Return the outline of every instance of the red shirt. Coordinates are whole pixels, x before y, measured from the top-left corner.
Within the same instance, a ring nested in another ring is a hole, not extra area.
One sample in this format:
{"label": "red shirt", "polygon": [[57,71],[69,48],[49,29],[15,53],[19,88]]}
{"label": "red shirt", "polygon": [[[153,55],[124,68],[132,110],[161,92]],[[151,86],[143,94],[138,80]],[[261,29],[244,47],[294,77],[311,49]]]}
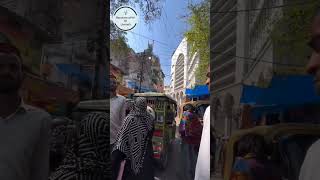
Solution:
{"label": "red shirt", "polygon": [[197,116],[193,113],[191,114],[187,120],[187,124],[186,128],[187,134],[189,136],[183,137],[183,139],[187,144],[200,145],[201,138],[202,132],[202,128],[203,128],[200,121]]}

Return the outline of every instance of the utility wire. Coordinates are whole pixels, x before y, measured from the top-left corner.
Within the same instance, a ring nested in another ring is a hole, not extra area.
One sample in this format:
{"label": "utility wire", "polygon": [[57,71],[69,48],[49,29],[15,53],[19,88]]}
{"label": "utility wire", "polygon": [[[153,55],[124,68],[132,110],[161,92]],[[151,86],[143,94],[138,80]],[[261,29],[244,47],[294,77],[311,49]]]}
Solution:
{"label": "utility wire", "polygon": [[209,12],[215,14],[220,14],[233,13],[244,12],[257,11],[273,9],[282,8],[293,6],[303,6],[314,3],[314,1],[306,1],[304,2],[294,3],[281,5],[269,7],[261,8],[247,9],[231,11],[217,11]]}
{"label": "utility wire", "polygon": [[[268,60],[256,58],[247,57],[243,57],[235,55],[227,55],[227,57],[234,57],[242,59],[240,60],[248,61],[252,61],[254,62],[258,60],[260,62],[268,63],[278,65],[288,66],[299,67],[305,67],[305,65],[301,64],[295,64],[281,63],[271,62],[271,60],[268,61]],[[210,52],[213,54],[226,55],[226,53],[218,52]],[[273,61],[275,61],[274,59]]]}
{"label": "utility wire", "polygon": [[143,37],[147,39],[152,40],[166,46],[168,46],[168,44],[162,42],[151,38],[140,34],[138,33],[132,32],[134,31],[128,31],[139,36]]}
{"label": "utility wire", "polygon": [[[257,11],[266,10],[282,8],[293,6],[303,6],[314,3],[314,1],[310,1],[308,2],[304,2],[294,3],[282,5],[275,6],[262,8],[245,9],[240,10],[226,11],[213,11],[209,13],[211,14],[226,14],[233,13],[244,12]],[[186,14],[188,15],[184,15],[179,18],[185,18],[190,17],[190,14]]]}
{"label": "utility wire", "polygon": [[[281,63],[273,62],[269,60],[262,59],[256,58],[247,57],[243,57],[235,55],[227,55],[227,57],[234,57],[239,58],[239,60],[245,61],[258,62],[267,63],[277,65],[288,66],[300,68],[305,67],[305,65],[303,64],[297,64]],[[186,65],[171,65],[161,64],[161,66],[167,66],[178,67],[182,67]],[[210,53],[222,55],[226,55],[226,53],[218,52],[212,52]],[[192,65],[201,64],[199,63],[196,63],[192,64],[186,64],[187,66]]]}

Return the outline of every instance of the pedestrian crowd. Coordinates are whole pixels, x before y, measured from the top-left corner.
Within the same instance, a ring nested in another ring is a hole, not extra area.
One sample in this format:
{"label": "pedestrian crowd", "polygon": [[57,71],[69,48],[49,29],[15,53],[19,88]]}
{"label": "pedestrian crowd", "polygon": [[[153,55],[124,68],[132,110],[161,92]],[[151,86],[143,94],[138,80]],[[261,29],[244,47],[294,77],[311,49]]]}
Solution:
{"label": "pedestrian crowd", "polygon": [[[62,119],[55,119],[43,110],[25,104],[20,94],[22,84],[24,76],[23,61],[19,51],[4,34],[0,34],[0,128],[2,148],[0,150],[0,179],[11,180],[23,179],[28,180],[99,180],[111,178],[115,180],[136,180],[140,179],[153,180],[155,176],[154,160],[152,139],[155,126],[156,113],[151,107],[147,106],[147,99],[142,97],[129,101],[116,93],[118,84],[115,76],[110,75],[110,116],[105,112],[71,113],[72,109],[69,104],[68,118]],[[181,147],[185,162],[183,163],[187,178],[194,179],[202,132],[202,126],[195,112],[195,108],[190,105],[186,107],[180,130],[182,141]],[[174,114],[167,113],[168,117],[174,118]],[[62,146],[63,142],[67,142],[67,146]],[[73,122],[74,117],[78,120]],[[70,134],[72,138],[67,138]]]}
{"label": "pedestrian crowd", "polygon": [[[147,106],[147,99],[142,97],[137,98],[134,102],[127,103],[125,98],[116,94],[117,84],[116,78],[111,74],[110,78],[110,116],[105,112],[93,112],[83,115],[75,127],[74,139],[66,151],[66,155],[59,159],[50,173],[49,160],[50,146],[54,147],[54,153],[59,154],[60,147],[50,141],[52,117],[43,110],[25,104],[20,95],[21,88],[24,76],[23,59],[18,50],[5,35],[0,34],[0,141],[1,145],[0,152],[0,180],[16,180],[20,179],[29,180],[99,180],[103,179],[126,180],[153,180],[155,175],[154,169],[152,137],[154,132],[156,115],[153,109]],[[210,106],[205,110],[203,126],[192,105],[184,106],[181,122],[178,127],[181,138],[181,155],[184,160],[185,179],[204,180],[210,179],[210,157],[212,153],[210,149]],[[278,167],[268,160],[266,153],[266,143],[263,137],[257,134],[248,134],[240,139],[237,145],[236,156],[232,170],[231,180],[256,180],[261,179],[276,180],[281,179]],[[320,9],[313,18],[311,29],[311,40],[309,44],[312,50],[312,54],[306,70],[315,77],[315,86],[320,94]],[[299,180],[318,180],[320,176],[319,166],[320,160],[320,140],[310,146],[300,171]],[[56,136],[60,136],[60,132],[66,134],[66,128],[59,127],[51,132]]]}

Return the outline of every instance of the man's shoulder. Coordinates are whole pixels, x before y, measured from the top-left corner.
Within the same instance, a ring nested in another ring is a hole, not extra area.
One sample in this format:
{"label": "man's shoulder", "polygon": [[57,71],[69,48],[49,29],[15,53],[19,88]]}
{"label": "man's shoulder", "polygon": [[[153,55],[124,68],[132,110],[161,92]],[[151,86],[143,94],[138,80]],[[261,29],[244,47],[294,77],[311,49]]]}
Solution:
{"label": "man's shoulder", "polygon": [[29,113],[37,114],[37,116],[45,118],[46,116],[47,118],[51,117],[49,113],[42,109],[37,107],[26,104],[23,105],[23,106],[25,110]]}
{"label": "man's shoulder", "polygon": [[205,111],[206,112],[210,113],[210,106],[208,106]]}
{"label": "man's shoulder", "polygon": [[311,145],[308,151],[308,153],[314,153],[319,154],[320,150],[320,140],[318,140],[313,144]]}
{"label": "man's shoulder", "polygon": [[113,101],[122,102],[126,102],[126,98],[125,97],[121,95],[118,95],[113,98],[112,99]]}
{"label": "man's shoulder", "polygon": [[121,95],[117,95],[120,100],[125,101],[126,101],[126,98],[125,97]]}

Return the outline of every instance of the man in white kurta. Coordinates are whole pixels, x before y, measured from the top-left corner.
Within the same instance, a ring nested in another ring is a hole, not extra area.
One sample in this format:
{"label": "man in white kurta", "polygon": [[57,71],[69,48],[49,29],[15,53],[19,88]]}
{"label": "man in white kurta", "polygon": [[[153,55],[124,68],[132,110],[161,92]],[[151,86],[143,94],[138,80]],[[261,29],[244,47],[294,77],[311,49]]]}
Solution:
{"label": "man in white kurta", "polygon": [[[311,25],[311,40],[309,44],[312,50],[312,52],[307,68],[308,73],[314,76],[314,85],[316,89],[317,94],[320,95],[320,40],[320,8],[318,7],[317,11],[314,17],[313,16],[313,21]],[[302,166],[300,172],[299,180],[319,180],[320,178],[320,140],[318,140],[309,148]]]}
{"label": "man in white kurta", "polygon": [[204,115],[203,124],[204,122],[202,134],[199,151],[196,167],[195,176],[195,180],[209,180],[210,178],[210,105],[206,110]]}

